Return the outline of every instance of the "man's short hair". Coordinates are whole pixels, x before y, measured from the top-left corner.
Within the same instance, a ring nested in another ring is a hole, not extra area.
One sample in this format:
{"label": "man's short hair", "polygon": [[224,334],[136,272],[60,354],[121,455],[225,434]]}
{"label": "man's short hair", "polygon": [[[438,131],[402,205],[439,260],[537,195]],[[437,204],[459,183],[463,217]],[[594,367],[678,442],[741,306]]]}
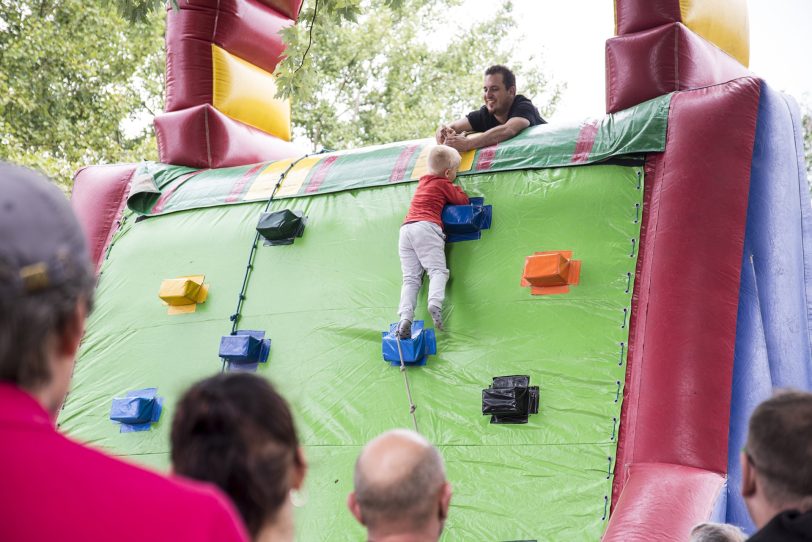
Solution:
{"label": "man's short hair", "polygon": [[382,525],[407,522],[410,527],[419,528],[425,525],[437,511],[437,497],[446,480],[442,457],[436,447],[428,443],[419,457],[414,458],[413,468],[407,471],[400,477],[383,484],[367,479],[361,464],[361,455],[356,463],[354,481],[356,501],[361,511],[362,521],[367,528],[374,529]]}
{"label": "man's short hair", "polygon": [[444,145],[436,145],[429,150],[428,161],[428,168],[431,173],[441,175],[447,170],[456,168],[459,166],[461,159],[459,152],[454,148]]}
{"label": "man's short hair", "polygon": [[51,377],[46,352],[49,337],[61,332],[70,322],[80,299],[84,299],[90,308],[94,279],[83,233],[64,194],[44,177],[24,168],[0,163],[0,279],[0,381],[9,381],[23,388],[32,389],[49,382]]}
{"label": "man's short hair", "polygon": [[812,497],[812,394],[799,391],[783,391],[760,404],[754,411],[750,419],[745,454],[760,476],[766,500],[776,506]]}
{"label": "man's short hair", "polygon": [[689,542],[744,542],[747,538],[746,533],[738,527],[734,525],[719,523],[706,522],[697,525],[691,530]]}
{"label": "man's short hair", "polygon": [[515,76],[512,71],[505,66],[496,64],[498,65],[493,65],[487,68],[484,75],[490,75],[501,74],[505,88],[509,90],[512,87],[516,87],[516,81]]}

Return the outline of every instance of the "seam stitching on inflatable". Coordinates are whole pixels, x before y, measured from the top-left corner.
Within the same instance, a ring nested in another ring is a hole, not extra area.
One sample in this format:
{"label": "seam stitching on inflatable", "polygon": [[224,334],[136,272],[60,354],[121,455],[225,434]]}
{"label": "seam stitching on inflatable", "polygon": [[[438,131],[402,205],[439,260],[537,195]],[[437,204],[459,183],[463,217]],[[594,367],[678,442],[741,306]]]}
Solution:
{"label": "seam stitching on inflatable", "polygon": [[675,90],[681,90],[680,84],[679,67],[679,29],[678,24],[674,24],[674,70]]}
{"label": "seam stitching on inflatable", "polygon": [[211,149],[210,142],[209,119],[208,121],[209,113],[209,109],[205,107],[204,112],[204,128],[206,144],[207,160],[207,167],[210,168],[212,167]]}
{"label": "seam stitching on inflatable", "polygon": [[212,33],[211,42],[215,42],[216,35],[218,27],[219,16],[220,12],[220,0],[217,1],[215,16],[214,24]]}

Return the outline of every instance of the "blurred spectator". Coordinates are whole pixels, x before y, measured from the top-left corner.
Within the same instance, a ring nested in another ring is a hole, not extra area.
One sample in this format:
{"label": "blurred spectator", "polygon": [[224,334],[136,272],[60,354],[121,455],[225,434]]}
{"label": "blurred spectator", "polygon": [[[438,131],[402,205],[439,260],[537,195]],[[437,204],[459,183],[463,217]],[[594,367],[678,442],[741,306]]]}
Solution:
{"label": "blurred spectator", "polygon": [[742,493],[752,520],[760,530],[749,540],[756,542],[769,541],[812,541],[812,393],[789,391],[778,394],[759,405],[751,415],[746,446],[741,455],[742,469]]}
{"label": "blurred spectator", "polygon": [[113,458],[68,439],[55,430],[54,421],[68,391],[76,356],[93,295],[94,278],[82,231],[62,191],[32,171],[0,163],[0,444],[0,540],[17,542],[54,540],[65,541],[242,541],[248,539],[230,504],[214,488],[196,483],[170,479]]}
{"label": "blurred spectator", "polygon": [[442,459],[437,449],[417,433],[405,430],[393,430],[376,437],[365,446],[356,463],[354,478],[355,491],[348,496],[348,506],[353,515],[368,530],[368,541],[385,542],[390,540],[407,541],[438,541],[447,517],[452,491],[446,478]]}
{"label": "blurred spectator", "polygon": [[696,525],[692,530],[689,542],[744,542],[747,538],[746,533],[736,526],[728,524],[707,522]]}
{"label": "blurred spectator", "polygon": [[216,484],[232,498],[255,541],[294,541],[293,503],[298,500],[306,471],[306,463],[298,441],[292,416],[286,402],[265,379],[249,373],[228,373],[206,379],[194,385],[186,392],[177,405],[171,433],[173,467],[177,473]]}

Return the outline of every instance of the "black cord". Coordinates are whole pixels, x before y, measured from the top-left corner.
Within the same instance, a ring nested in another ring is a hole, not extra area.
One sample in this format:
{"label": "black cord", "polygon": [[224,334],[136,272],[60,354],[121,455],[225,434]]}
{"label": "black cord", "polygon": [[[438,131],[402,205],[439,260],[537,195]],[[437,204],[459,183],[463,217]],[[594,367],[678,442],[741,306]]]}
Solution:
{"label": "black cord", "polygon": [[[238,301],[235,313],[230,316],[232,323],[231,335],[235,335],[237,331],[242,308],[245,299],[248,282],[253,266],[253,262],[257,249],[258,242],[260,238],[260,234],[257,230],[252,244],[248,259],[241,289],[238,297]],[[295,165],[311,154],[305,154],[291,163],[281,175],[274,188],[267,202],[263,212],[267,212],[278,191],[287,175]],[[226,368],[226,360],[223,358],[221,372],[225,372]]]}
{"label": "black cord", "polygon": [[314,12],[309,29],[309,42],[307,47],[304,53],[300,64],[293,73],[294,77],[303,66],[312,44],[312,34],[314,25],[317,17],[319,0],[315,0]]}

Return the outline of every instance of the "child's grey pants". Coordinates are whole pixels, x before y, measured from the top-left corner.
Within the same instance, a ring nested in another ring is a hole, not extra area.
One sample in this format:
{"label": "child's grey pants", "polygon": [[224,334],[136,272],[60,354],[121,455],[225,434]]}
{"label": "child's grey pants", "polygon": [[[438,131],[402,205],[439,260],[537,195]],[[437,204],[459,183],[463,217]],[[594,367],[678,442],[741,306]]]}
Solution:
{"label": "child's grey pants", "polygon": [[398,311],[401,319],[413,320],[416,301],[421,284],[424,270],[429,275],[428,305],[442,308],[445,292],[445,287],[449,277],[449,271],[446,266],[445,250],[445,237],[439,225],[426,221],[418,221],[401,226],[399,237],[399,254],[401,262],[403,280],[400,303]]}

